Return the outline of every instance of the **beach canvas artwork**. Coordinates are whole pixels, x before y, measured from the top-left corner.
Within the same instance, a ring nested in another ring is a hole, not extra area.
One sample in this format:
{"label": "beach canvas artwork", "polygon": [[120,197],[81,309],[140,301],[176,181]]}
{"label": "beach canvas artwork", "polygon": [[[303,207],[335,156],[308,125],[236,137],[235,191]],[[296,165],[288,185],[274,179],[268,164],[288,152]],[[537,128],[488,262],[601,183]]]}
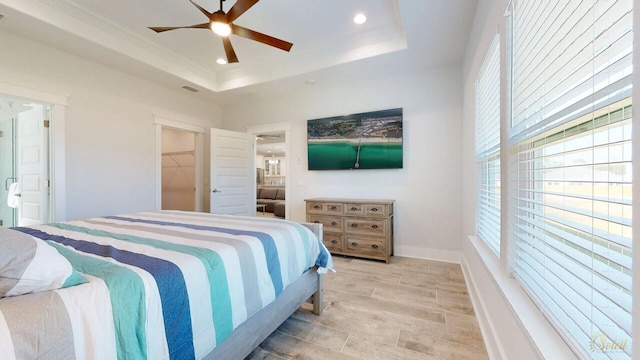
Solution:
{"label": "beach canvas artwork", "polygon": [[392,109],[311,120],[307,121],[308,170],[376,169],[391,169],[403,167],[402,129],[403,123],[402,108]]}

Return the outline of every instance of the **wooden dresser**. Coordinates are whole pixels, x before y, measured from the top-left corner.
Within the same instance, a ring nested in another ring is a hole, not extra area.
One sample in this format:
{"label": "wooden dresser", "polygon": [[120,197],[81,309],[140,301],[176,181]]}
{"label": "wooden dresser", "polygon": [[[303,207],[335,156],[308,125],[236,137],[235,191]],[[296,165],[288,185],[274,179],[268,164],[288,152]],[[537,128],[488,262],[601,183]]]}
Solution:
{"label": "wooden dresser", "polygon": [[383,260],[388,263],[390,257],[393,253],[393,200],[372,200],[328,198],[305,199],[306,205],[306,221],[313,223],[322,223],[324,228],[323,237],[323,242],[331,253],[372,259]]}

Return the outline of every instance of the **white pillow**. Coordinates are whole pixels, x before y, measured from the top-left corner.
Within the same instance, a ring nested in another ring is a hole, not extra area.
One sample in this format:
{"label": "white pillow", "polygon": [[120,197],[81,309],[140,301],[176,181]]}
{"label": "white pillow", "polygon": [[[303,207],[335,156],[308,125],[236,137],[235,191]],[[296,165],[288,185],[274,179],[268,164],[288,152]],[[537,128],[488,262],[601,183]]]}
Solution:
{"label": "white pillow", "polygon": [[53,247],[42,240],[12,229],[0,228],[0,298],[40,292],[50,290],[54,290],[87,282],[82,275],[74,270],[70,262]]}

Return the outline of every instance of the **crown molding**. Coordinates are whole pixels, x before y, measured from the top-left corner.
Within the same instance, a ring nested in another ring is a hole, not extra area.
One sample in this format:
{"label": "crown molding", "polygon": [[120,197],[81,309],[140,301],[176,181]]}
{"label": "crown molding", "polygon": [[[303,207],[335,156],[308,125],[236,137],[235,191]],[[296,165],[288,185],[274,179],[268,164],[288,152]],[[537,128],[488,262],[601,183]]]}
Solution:
{"label": "crown molding", "polygon": [[[340,42],[313,42],[302,46],[298,45],[293,52],[279,54],[266,58],[254,59],[231,66],[219,67],[202,65],[156,43],[141,32],[137,32],[111,20],[104,15],[87,7],[85,0],[0,0],[1,5],[87,41],[104,50],[185,81],[202,89],[217,93],[296,76],[367,58],[400,51],[407,49],[407,41],[399,7],[398,0],[384,1],[383,6],[387,21],[381,26],[351,35]],[[78,47],[72,51],[81,56],[82,49]]]}
{"label": "crown molding", "polygon": [[103,17],[84,8],[79,0],[0,0],[0,4],[31,17],[77,36],[122,55],[183,79],[211,91],[218,92],[217,79],[216,73],[147,40],[141,36]]}

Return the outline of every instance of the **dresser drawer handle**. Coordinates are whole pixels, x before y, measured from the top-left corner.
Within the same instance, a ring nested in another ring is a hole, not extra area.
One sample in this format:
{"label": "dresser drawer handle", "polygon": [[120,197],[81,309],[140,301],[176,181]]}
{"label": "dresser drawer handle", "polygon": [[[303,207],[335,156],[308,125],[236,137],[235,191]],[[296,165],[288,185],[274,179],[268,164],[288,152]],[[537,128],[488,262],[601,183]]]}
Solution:
{"label": "dresser drawer handle", "polygon": [[338,225],[338,223],[334,221],[334,222],[331,223],[332,226],[334,226]]}
{"label": "dresser drawer handle", "polygon": [[375,225],[370,226],[374,229],[378,229],[378,226],[374,224]]}
{"label": "dresser drawer handle", "polygon": [[315,209],[319,209],[322,208],[318,205],[314,205],[313,208]]}
{"label": "dresser drawer handle", "polygon": [[356,246],[358,246],[358,243],[356,242],[352,242],[351,245],[355,247]]}
{"label": "dresser drawer handle", "polygon": [[356,207],[353,207],[352,206],[351,211],[357,211],[360,210]]}
{"label": "dresser drawer handle", "polygon": [[336,205],[330,207],[331,210],[335,210],[338,208],[335,206]]}
{"label": "dresser drawer handle", "polygon": [[353,223],[350,225],[354,228],[357,228],[358,226],[358,224],[354,223]]}
{"label": "dresser drawer handle", "polygon": [[380,247],[378,245],[374,244],[372,246],[373,249],[377,249]]}
{"label": "dresser drawer handle", "polygon": [[338,242],[338,241],[334,239],[334,240],[331,241],[332,244],[337,244]]}
{"label": "dresser drawer handle", "polygon": [[316,220],[314,221],[312,222],[314,223],[320,223],[320,221]]}
{"label": "dresser drawer handle", "polygon": [[378,211],[378,208],[372,208],[371,211],[376,212]]}

